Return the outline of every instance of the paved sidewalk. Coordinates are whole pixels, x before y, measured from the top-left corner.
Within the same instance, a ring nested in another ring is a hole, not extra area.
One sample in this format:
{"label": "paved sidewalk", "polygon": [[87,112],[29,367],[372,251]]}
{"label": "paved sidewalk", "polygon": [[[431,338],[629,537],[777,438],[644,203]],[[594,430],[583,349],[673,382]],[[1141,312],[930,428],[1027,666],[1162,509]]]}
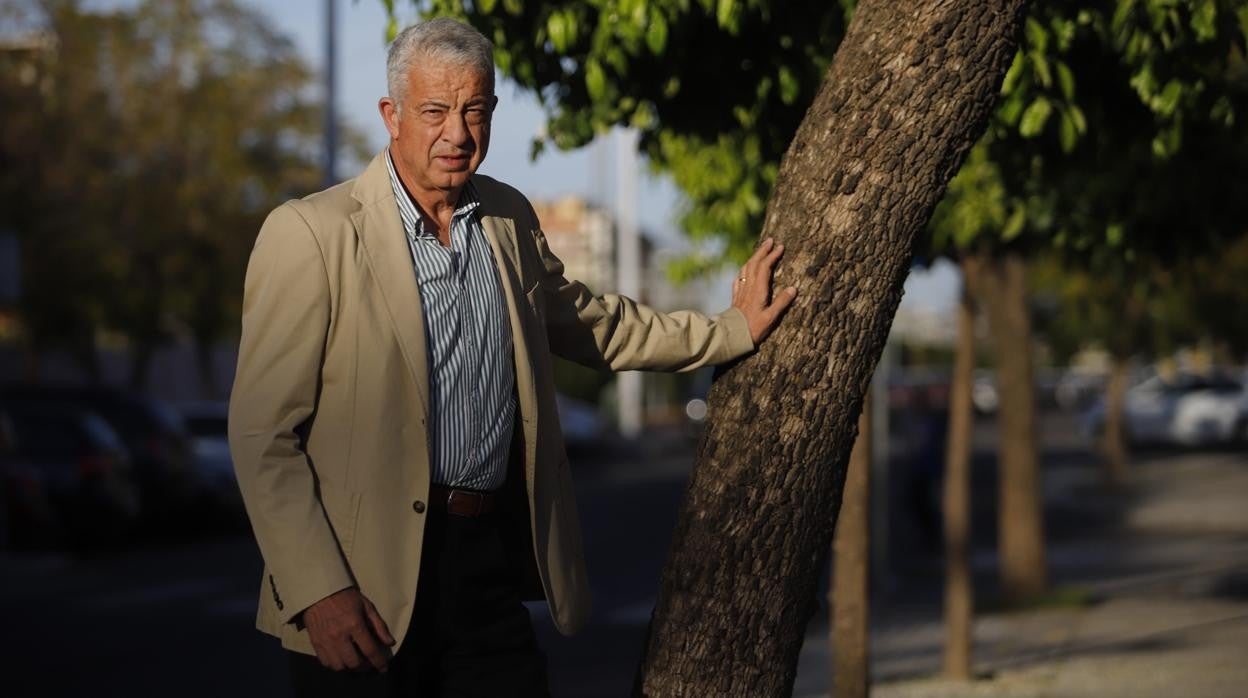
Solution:
{"label": "paved sidewalk", "polygon": [[[1135,464],[1128,492],[1114,497],[1123,514],[1118,524],[1050,545],[1050,570],[1056,585],[1088,595],[1092,601],[1086,605],[977,616],[975,628],[975,669],[980,678],[967,684],[938,679],[943,639],[938,593],[905,604],[892,598],[877,606],[873,629],[873,697],[882,698],[1018,697],[1023,698],[1178,698],[1242,698],[1248,695],[1248,454],[1216,453],[1160,455]],[[827,696],[827,622],[815,622],[807,637],[794,696]],[[1095,471],[1065,473],[1059,478],[1070,489],[1060,495],[1096,507]],[[992,559],[977,559],[977,571],[991,571]]]}

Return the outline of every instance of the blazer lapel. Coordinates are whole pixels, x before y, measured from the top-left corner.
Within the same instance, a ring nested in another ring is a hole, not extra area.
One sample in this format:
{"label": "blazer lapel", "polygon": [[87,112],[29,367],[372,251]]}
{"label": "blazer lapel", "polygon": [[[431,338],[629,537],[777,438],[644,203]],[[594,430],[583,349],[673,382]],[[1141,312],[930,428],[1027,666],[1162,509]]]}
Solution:
{"label": "blazer lapel", "polygon": [[480,222],[492,249],[508,309],[511,325],[514,353],[514,362],[519,406],[525,435],[526,459],[526,473],[531,483],[536,455],[536,393],[525,328],[524,316],[527,311],[527,299],[523,298],[519,275],[519,260],[515,242],[515,224],[512,218],[492,214],[484,207]]}
{"label": "blazer lapel", "polygon": [[417,280],[388,174],[383,150],[356,181],[352,196],[362,203],[362,207],[350,216],[371,272],[379,287],[402,352],[420,397],[419,411],[422,418],[427,415],[429,398],[427,352],[423,315]]}

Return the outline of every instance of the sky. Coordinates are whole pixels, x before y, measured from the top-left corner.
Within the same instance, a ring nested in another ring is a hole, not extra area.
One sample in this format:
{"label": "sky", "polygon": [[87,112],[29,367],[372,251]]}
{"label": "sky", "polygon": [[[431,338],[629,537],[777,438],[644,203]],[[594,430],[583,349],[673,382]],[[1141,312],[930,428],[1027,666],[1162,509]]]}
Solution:
{"label": "sky", "polygon": [[[479,171],[514,185],[531,198],[547,199],[573,193],[609,206],[613,186],[613,139],[603,139],[574,152],[560,152],[551,147],[534,162],[529,157],[530,142],[541,130],[545,118],[535,98],[503,78],[498,84],[499,105],[494,117],[490,152]],[[382,0],[337,0],[339,94],[335,101],[340,119],[365,133],[375,151],[384,147],[388,137],[377,111],[377,99],[386,94],[384,30],[387,22]],[[241,0],[264,14],[282,31],[291,37],[308,63],[319,68],[324,65],[324,3],[320,0]],[[688,246],[674,222],[679,206],[679,193],[668,179],[643,173],[638,184],[638,218],[644,230],[663,245],[685,250]],[[953,265],[941,262],[926,270],[912,273],[906,284],[904,305],[949,312],[955,305],[959,277]],[[410,1],[396,0],[401,25],[416,18]],[[345,178],[354,174],[346,170],[338,174]]]}

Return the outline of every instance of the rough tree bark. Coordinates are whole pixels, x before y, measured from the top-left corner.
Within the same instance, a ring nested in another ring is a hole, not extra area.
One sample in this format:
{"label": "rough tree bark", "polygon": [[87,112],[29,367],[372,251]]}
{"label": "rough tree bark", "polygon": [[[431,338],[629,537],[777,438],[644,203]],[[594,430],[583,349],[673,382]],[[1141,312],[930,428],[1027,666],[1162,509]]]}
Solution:
{"label": "rough tree bark", "polygon": [[1015,603],[1044,594],[1048,585],[1044,535],[1042,491],[1038,460],[1032,356],[1032,336],[1028,309],[1024,262],[1017,254],[1009,253],[999,257],[985,269],[980,282],[997,362],[997,384],[999,395],[999,450],[998,547],[1002,596],[1005,601]]}
{"label": "rough tree bark", "polygon": [[949,679],[968,680],[972,675],[973,603],[974,596],[970,562],[971,530],[971,468],[973,413],[972,393],[975,356],[974,322],[975,318],[974,291],[982,260],[975,255],[968,255],[961,260],[963,283],[958,310],[955,356],[949,400],[949,418],[943,496],[943,506],[946,574],[945,579],[945,614],[946,636],[944,659],[944,675]]}
{"label": "rough tree bark", "polygon": [[866,698],[869,693],[869,614],[870,516],[872,449],[871,399],[867,396],[858,423],[858,431],[849,459],[841,506],[835,525],[833,548],[833,578],[829,596],[831,618],[832,676],[832,698]]}
{"label": "rough tree bark", "polygon": [[1126,483],[1128,468],[1128,439],[1125,415],[1126,389],[1129,377],[1128,358],[1115,355],[1111,359],[1109,380],[1106,387],[1105,418],[1103,429],[1104,480],[1107,487],[1118,488]]}
{"label": "rough tree bark", "polygon": [[1014,49],[1027,0],[862,0],[821,88],[783,161],[762,234],[788,246],[776,283],[797,285],[800,293],[786,320],[754,356],[725,372],[711,389],[711,413],[678,517],[670,558],[665,566],[636,687],[642,695],[763,698],[790,694],[805,626],[815,607],[816,584],[830,546],[848,456],[864,394],[882,350],[911,260],[915,241],[989,115]]}

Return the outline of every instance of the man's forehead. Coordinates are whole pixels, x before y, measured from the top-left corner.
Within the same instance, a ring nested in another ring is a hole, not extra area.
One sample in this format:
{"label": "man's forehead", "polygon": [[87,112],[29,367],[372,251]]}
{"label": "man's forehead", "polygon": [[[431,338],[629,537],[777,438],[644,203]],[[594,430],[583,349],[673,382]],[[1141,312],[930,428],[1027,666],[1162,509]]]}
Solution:
{"label": "man's forehead", "polygon": [[431,96],[455,94],[462,98],[479,98],[488,99],[494,95],[492,76],[485,76],[476,66],[435,61],[415,64],[409,73],[408,83],[414,94]]}

